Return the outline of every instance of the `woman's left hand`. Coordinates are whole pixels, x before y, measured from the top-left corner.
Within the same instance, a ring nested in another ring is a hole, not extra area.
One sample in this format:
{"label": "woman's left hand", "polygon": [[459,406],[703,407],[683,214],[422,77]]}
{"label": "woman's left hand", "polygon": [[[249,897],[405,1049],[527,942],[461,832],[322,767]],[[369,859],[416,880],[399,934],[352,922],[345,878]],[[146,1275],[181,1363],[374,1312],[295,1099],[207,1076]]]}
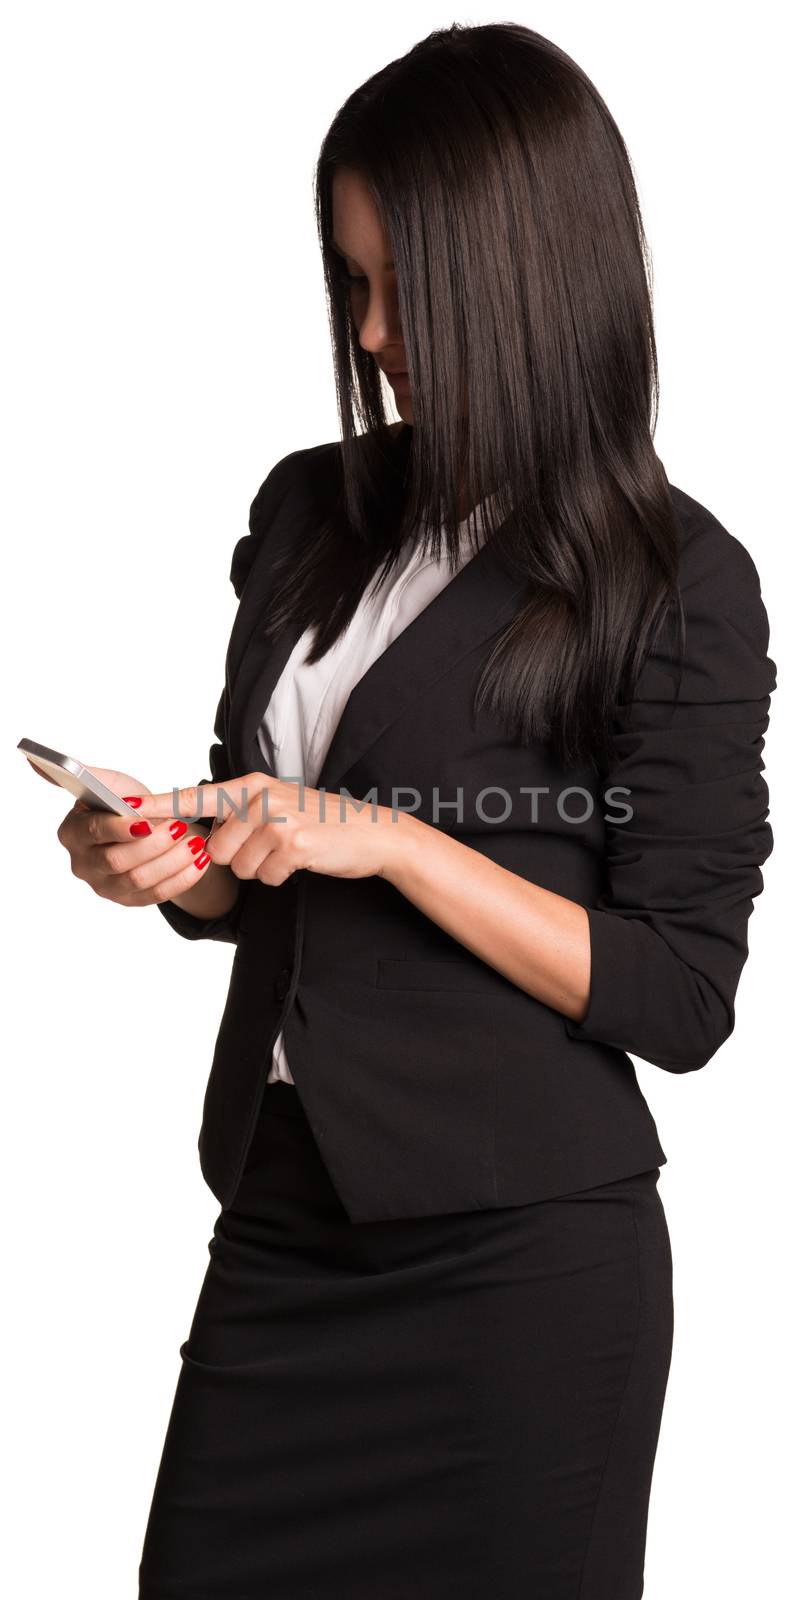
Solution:
{"label": "woman's left hand", "polygon": [[137,815],[140,819],[184,817],[193,821],[202,816],[216,819],[205,847],[213,862],[229,866],[239,879],[257,879],[268,886],[279,886],[299,868],[344,879],[383,875],[404,842],[409,814],[369,802],[270,777],[261,771],[219,784],[207,784],[143,796]]}

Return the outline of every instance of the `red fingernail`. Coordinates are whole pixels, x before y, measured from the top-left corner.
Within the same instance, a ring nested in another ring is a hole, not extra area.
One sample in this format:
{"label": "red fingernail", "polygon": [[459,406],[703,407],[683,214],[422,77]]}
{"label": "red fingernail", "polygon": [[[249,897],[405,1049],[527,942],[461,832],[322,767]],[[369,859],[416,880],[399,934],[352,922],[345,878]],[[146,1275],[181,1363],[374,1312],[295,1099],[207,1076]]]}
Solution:
{"label": "red fingernail", "polygon": [[127,803],[135,808],[139,807],[142,802],[142,796],[129,796],[123,798]]}
{"label": "red fingernail", "polygon": [[203,868],[211,861],[211,857],[205,852],[202,853],[194,857],[194,864],[199,869]]}
{"label": "red fingernail", "polygon": [[195,854],[199,851],[204,850],[205,842],[204,836],[193,836],[187,843],[188,848]]}
{"label": "red fingernail", "polygon": [[144,837],[152,832],[150,825],[147,821],[143,820],[130,825],[130,830],[131,835]]}
{"label": "red fingernail", "polygon": [[176,840],[182,837],[187,830],[187,823],[181,820],[176,820],[169,824],[169,830],[172,837]]}

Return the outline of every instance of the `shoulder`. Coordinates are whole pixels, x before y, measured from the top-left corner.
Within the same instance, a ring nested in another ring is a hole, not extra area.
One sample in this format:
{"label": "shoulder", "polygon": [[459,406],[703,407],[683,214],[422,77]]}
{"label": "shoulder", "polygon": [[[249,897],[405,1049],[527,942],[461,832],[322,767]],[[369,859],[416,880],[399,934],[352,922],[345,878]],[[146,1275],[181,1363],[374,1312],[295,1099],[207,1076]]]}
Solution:
{"label": "shoulder", "polygon": [[[330,496],[340,487],[342,471],[342,440],[336,439],[291,451],[275,463],[261,484],[251,504],[250,521],[259,525],[276,510],[286,496],[297,494],[306,502],[316,497],[320,504],[328,504]],[[398,442],[407,424],[401,421],[386,426],[385,432],[391,442]],[[355,446],[366,435],[357,435],[355,441]]]}
{"label": "shoulder", "polygon": [[736,536],[703,504],[680,488],[669,483],[671,499],[681,534],[679,585],[685,607],[692,609],[701,604],[729,613],[744,611],[761,600],[761,584],[757,567],[746,545]]}
{"label": "shoulder", "polygon": [[278,522],[289,521],[300,510],[307,510],[317,495],[320,505],[332,486],[340,453],[340,443],[336,440],[314,446],[295,449],[277,460],[267,473],[250,504],[248,524],[249,531],[236,541],[231,558],[230,581],[239,600],[246,582],[267,541],[267,536]]}
{"label": "shoulder", "polygon": [[[311,490],[328,488],[341,474],[342,442],[337,438],[312,446],[300,448],[290,452],[275,463],[261,484],[252,504],[258,513],[269,506],[277,493],[287,491],[293,484]],[[391,440],[397,441],[407,425],[401,420],[387,426],[385,431]]]}
{"label": "shoulder", "polygon": [[260,521],[264,515],[272,512],[282,497],[294,491],[301,491],[303,487],[314,484],[324,477],[325,473],[333,470],[340,455],[340,443],[336,440],[313,446],[299,448],[290,452],[281,458],[273,465],[260,485],[251,504],[250,517]]}
{"label": "shoulder", "polygon": [[[288,523],[296,515],[313,515],[314,509],[322,516],[340,489],[342,476],[342,441],[337,438],[332,440],[294,450],[281,457],[271,468],[261,483],[250,505],[248,534],[239,539],[233,551],[230,578],[238,598],[259,554],[266,544],[269,531],[279,521]],[[397,441],[407,425],[401,420],[387,426],[385,431],[392,441]]]}
{"label": "shoulder", "polygon": [[[767,696],[776,686],[776,665],[768,654],[770,630],[758,569],[747,547],[707,507],[679,487],[668,485],[680,532],[679,586],[685,622],[685,648],[682,693],[686,699],[700,702],[753,700]],[[643,672],[638,691],[643,698],[661,689],[664,674],[670,679],[674,673],[672,652],[656,646]]]}

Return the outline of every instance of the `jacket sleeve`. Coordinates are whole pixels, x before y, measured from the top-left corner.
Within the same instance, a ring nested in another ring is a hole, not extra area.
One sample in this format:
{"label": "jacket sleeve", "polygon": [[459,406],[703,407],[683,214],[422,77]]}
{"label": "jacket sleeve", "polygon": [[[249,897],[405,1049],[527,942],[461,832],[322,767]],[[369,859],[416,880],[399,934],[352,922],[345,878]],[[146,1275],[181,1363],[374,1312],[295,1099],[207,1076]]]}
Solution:
{"label": "jacket sleeve", "polygon": [[[238,937],[238,923],[245,899],[246,885],[243,881],[240,887],[238,900],[230,911],[220,917],[211,919],[195,917],[171,901],[160,902],[156,906],[166,920],[177,933],[188,939],[212,939],[236,944]],[[199,785],[210,783],[222,783],[233,777],[227,754],[226,734],[227,718],[227,691],[226,686],[222,693],[217,710],[214,729],[217,742],[212,745],[209,754],[209,763],[212,777],[199,779]]]}
{"label": "jacket sleeve", "polygon": [[[262,484],[250,506],[249,531],[237,541],[231,557],[230,580],[239,602],[246,582],[262,547],[266,533],[283,503],[290,486],[294,469],[303,451],[294,451],[277,462]],[[170,901],[158,903],[158,909],[172,928],[183,937],[194,940],[209,939],[233,943],[238,943],[238,927],[248,890],[248,884],[242,880],[238,900],[230,911],[219,918],[207,919],[195,917]],[[233,772],[228,751],[227,732],[229,720],[229,690],[226,672],[226,682],[218,704],[214,726],[215,741],[209,752],[210,778],[201,778],[198,784],[221,783],[241,775]]]}
{"label": "jacket sleeve", "polygon": [[674,699],[675,671],[665,654],[649,653],[630,705],[615,710],[612,766],[602,786],[605,823],[605,876],[597,904],[587,907],[591,950],[589,1006],[580,1024],[565,1018],[569,1037],[608,1043],[676,1074],[704,1066],[733,1031],[735,995],[748,952],[747,924],[763,882],[761,868],[773,847],[762,755],[777,667],[768,655],[769,625],[756,568],[745,547],[713,519],[690,540],[680,581],[687,633],[679,699]]}

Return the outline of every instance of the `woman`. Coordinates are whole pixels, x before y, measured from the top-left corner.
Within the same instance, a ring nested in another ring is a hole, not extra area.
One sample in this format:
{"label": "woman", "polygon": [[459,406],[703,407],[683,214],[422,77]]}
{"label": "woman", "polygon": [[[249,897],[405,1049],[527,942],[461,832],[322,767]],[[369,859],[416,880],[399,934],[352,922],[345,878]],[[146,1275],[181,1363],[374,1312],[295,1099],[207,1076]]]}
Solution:
{"label": "woman", "polygon": [[[212,782],[157,796],[126,774],[101,774],[141,810],[137,824],[73,809],[59,831],[78,875],[122,905],[156,905],[179,934],[237,944],[199,1135],[202,1170],[221,1204],[167,1431],[139,1569],[141,1600],[329,1597],[632,1600],[642,1593],[649,1495],[673,1340],[671,1249],[657,1182],[665,1157],[627,1050],[675,1073],[702,1067],[732,1030],[748,920],[772,844],[761,750],[775,674],[756,568],[744,547],[699,503],[669,483],[651,442],[657,376],[645,244],[627,152],[606,106],[578,66],[552,44],[519,25],[437,31],[358,89],[336,115],[319,156],[317,202],[342,415],[342,439],[279,460],[257,494],[230,573],[239,601],[211,753]],[[387,423],[382,374],[392,386],[400,423]]]}

